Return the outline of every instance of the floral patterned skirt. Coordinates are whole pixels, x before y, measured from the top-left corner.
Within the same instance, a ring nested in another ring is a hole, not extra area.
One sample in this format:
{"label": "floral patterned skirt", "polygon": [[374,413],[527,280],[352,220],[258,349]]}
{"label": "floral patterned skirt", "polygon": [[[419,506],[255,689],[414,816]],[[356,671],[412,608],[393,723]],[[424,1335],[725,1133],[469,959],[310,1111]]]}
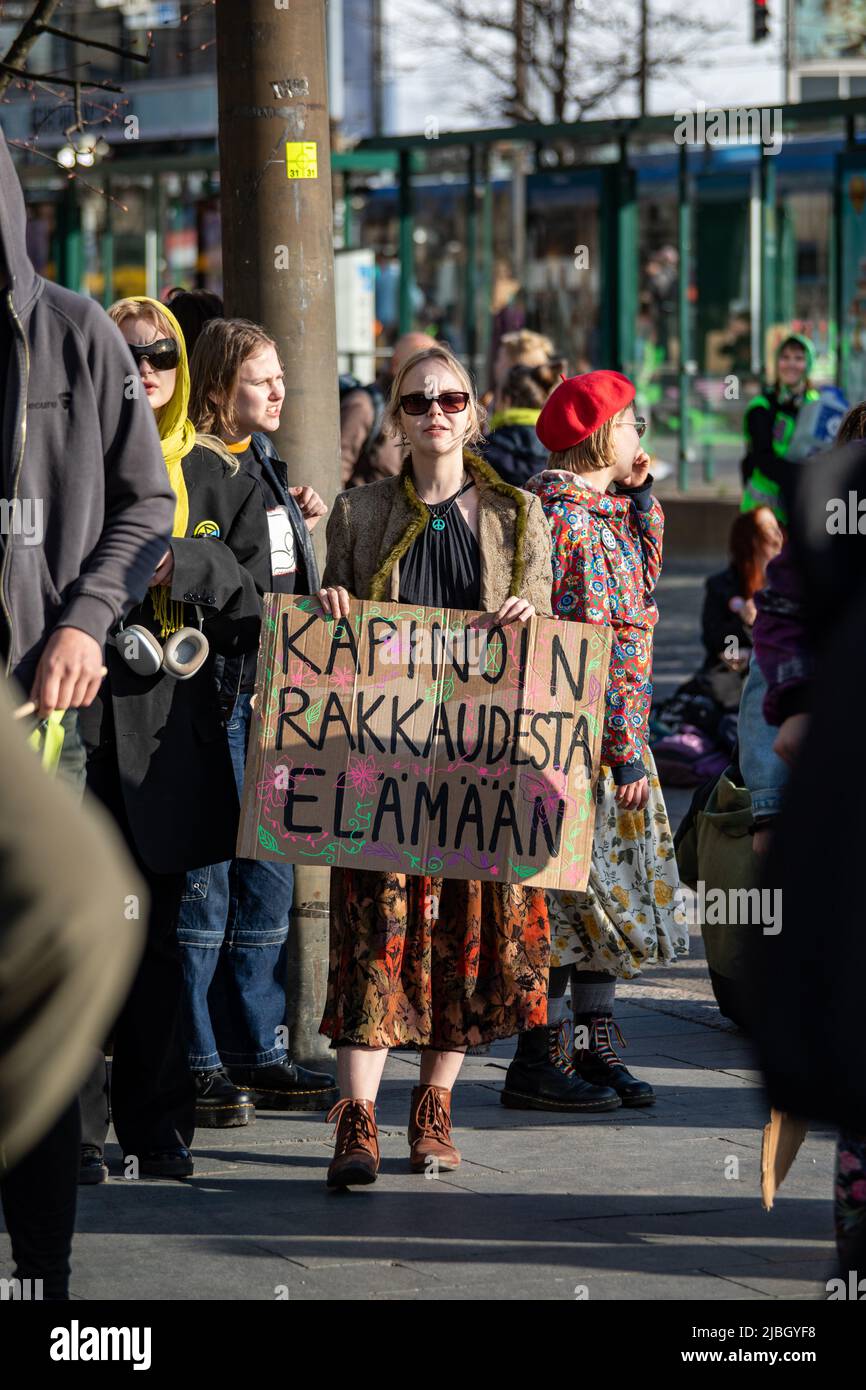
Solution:
{"label": "floral patterned skirt", "polygon": [[596,821],[587,893],[548,892],[551,935],[551,966],[573,965],[588,971],[604,971],[625,979],[635,977],[644,965],[671,962],[688,952],[688,930],[670,826],[652,755],[648,749],[643,754],[649,777],[650,799],[642,812],[630,812],[618,808],[611,769],[603,764],[598,783]]}
{"label": "floral patterned skirt", "polygon": [[840,1131],[837,1147],[834,1212],[837,1248],[842,1262],[846,1267],[853,1263],[853,1254],[863,1240],[863,1232],[866,1227],[866,1135]]}
{"label": "floral patterned skirt", "polygon": [[326,1005],[320,1031],[334,1040],[375,1047],[409,1044],[446,1050],[502,1039],[546,1022],[550,945],[547,907],[544,891],[513,885],[347,869],[331,869],[329,974]]}

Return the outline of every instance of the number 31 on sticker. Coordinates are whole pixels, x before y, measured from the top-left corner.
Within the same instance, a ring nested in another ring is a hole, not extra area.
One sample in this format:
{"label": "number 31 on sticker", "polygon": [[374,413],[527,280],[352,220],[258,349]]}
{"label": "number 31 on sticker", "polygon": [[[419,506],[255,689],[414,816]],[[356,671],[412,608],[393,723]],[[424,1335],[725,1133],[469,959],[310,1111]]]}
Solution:
{"label": "number 31 on sticker", "polygon": [[287,175],[289,179],[309,178],[314,179],[318,178],[317,163],[317,142],[286,142],[286,159]]}

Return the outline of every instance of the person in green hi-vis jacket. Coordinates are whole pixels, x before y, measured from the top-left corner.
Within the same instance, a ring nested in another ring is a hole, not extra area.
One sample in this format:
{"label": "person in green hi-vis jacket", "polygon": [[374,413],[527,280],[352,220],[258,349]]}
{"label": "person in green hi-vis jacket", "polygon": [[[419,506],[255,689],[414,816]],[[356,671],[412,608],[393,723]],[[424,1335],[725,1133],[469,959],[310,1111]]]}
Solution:
{"label": "person in green hi-vis jacket", "polygon": [[776,359],[776,380],[772,387],[754,397],[747,406],[744,423],[747,451],[742,464],[744,488],[741,510],[748,511],[761,506],[770,506],[779,521],[784,524],[786,517],[781,497],[781,485],[790,464],[788,455],[800,411],[806,402],[819,400],[819,393],[811,385],[809,379],[815,356],[813,344],[804,334],[792,333],[783,340],[778,349]]}

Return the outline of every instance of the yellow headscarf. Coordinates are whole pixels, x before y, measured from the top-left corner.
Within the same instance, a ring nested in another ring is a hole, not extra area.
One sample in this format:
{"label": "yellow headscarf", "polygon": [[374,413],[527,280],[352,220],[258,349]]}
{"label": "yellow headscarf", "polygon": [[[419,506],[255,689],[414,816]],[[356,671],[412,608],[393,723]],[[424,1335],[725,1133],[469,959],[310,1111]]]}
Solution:
{"label": "yellow headscarf", "polygon": [[[185,341],[180,324],[167,306],[147,296],[129,296],[135,302],[152,306],[168,321],[179,348],[179,360],[174,391],[170,400],[159,409],[157,416],[158,430],[170,484],[175,494],[176,504],[172,535],[181,538],[186,534],[189,518],[189,500],[181,461],[192,449],[196,441],[196,429],[188,414],[190,391],[190,378]],[[150,590],[155,615],[162,625],[161,637],[166,637],[183,625],[183,604],[170,603],[168,587],[160,585]]]}

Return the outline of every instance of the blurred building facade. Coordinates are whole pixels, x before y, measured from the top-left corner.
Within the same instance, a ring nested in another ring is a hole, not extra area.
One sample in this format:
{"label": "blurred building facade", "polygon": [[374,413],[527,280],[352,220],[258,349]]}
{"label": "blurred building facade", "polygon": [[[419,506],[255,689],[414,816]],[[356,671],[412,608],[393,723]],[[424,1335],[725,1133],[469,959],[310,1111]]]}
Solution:
{"label": "blurred building facade", "polygon": [[[866,396],[866,95],[853,90],[853,58],[825,101],[784,107],[776,148],[730,130],[724,139],[678,143],[674,116],[492,132],[419,131],[415,137],[389,137],[393,91],[383,71],[379,0],[329,0],[329,54],[334,144],[335,246],[366,250],[373,269],[376,348],[386,354],[401,330],[424,329],[447,339],[486,385],[499,322],[518,320],[549,335],[574,369],[616,365],[636,378],[656,443],[711,478],[714,454],[740,449],[743,410],[781,335],[794,328],[815,339],[819,379],[841,381],[852,397]],[[162,295],[173,285],[222,289],[213,6],[123,0],[63,5],[63,24],[118,48],[151,44],[148,69],[114,54],[44,36],[31,52],[30,69],[68,73],[85,57],[88,76],[123,89],[117,93],[91,90],[83,104],[84,131],[69,131],[76,117],[67,92],[48,83],[15,82],[0,113],[6,135],[29,149],[16,152],[30,207],[33,260],[46,275],[108,302],[130,292]],[[0,33],[3,51],[20,23],[14,4],[6,3]],[[44,154],[70,156],[81,178],[71,182]],[[805,77],[814,58],[814,46],[796,50]]]}

